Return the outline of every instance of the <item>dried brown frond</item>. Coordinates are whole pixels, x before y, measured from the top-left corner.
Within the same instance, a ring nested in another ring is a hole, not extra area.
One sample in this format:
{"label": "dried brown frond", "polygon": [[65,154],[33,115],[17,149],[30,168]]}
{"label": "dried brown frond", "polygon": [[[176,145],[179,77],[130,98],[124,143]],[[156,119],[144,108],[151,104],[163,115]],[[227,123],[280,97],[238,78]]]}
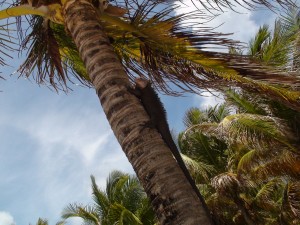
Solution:
{"label": "dried brown frond", "polygon": [[26,75],[26,77],[33,76],[36,81],[40,84],[49,82],[55,89],[61,89],[66,90],[66,75],[63,69],[60,56],[59,49],[58,45],[51,29],[49,25],[49,21],[45,21],[40,17],[32,17],[31,22],[33,26],[32,31],[25,39],[22,43],[21,47],[24,49],[27,49],[29,44],[29,53],[27,58],[23,64],[19,67],[20,76]]}

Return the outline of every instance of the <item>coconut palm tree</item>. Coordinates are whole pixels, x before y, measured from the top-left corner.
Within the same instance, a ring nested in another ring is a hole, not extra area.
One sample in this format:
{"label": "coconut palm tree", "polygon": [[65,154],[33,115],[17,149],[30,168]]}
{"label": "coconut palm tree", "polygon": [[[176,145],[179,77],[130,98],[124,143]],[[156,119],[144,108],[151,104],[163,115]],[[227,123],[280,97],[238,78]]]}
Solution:
{"label": "coconut palm tree", "polygon": [[[241,87],[269,97],[295,109],[300,109],[299,91],[286,88],[291,84],[295,85],[299,83],[298,78],[290,76],[284,76],[278,72],[272,72],[244,57],[204,51],[204,44],[232,44],[232,42],[207,28],[203,28],[201,33],[195,34],[180,26],[181,22],[191,18],[201,19],[205,16],[199,12],[187,15],[171,16],[173,8],[160,1],[124,1],[123,7],[109,5],[106,1],[78,0],[23,0],[14,2],[13,6],[0,12],[0,19],[31,14],[35,16],[28,20],[32,30],[31,34],[25,38],[23,45],[29,45],[29,51],[28,58],[20,69],[20,74],[28,76],[37,72],[36,79],[39,83],[49,81],[53,87],[65,89],[68,79],[67,70],[72,69],[83,81],[91,84],[95,89],[111,127],[129,160],[133,166],[151,201],[160,223],[165,224],[182,224],[182,220],[188,224],[210,224],[210,217],[202,204],[196,199],[192,189],[170,152],[155,129],[143,129],[144,123],[150,119],[138,99],[127,90],[130,85],[129,78],[133,79],[135,74],[148,78],[153,81],[153,85],[171,93],[166,81],[171,81],[186,91],[193,91],[198,88],[217,88],[230,85]],[[81,70],[79,65],[74,63],[74,59],[80,59],[86,70]],[[218,5],[232,5],[227,1],[220,1]],[[262,3],[270,5],[267,1],[252,1]],[[158,5],[165,8],[156,12]],[[289,1],[278,0],[279,3],[289,3]],[[278,83],[284,83],[286,87],[281,87]]]}
{"label": "coconut palm tree", "polygon": [[275,21],[273,31],[271,31],[268,25],[263,25],[259,30],[253,39],[250,40],[248,54],[266,65],[270,65],[283,68],[288,71],[297,71],[299,63],[299,42],[300,22],[299,11],[298,7],[291,7],[286,11],[284,15],[280,17]]}
{"label": "coconut palm tree", "polygon": [[115,224],[142,225],[140,224],[149,225],[154,225],[156,219],[153,211],[151,208],[150,202],[142,188],[137,178],[121,172],[119,171],[112,171],[108,177],[105,191],[99,189],[93,176],[91,176],[92,186],[92,193],[94,201],[94,204],[90,206],[84,206],[77,204],[70,204],[63,212],[63,218],[66,219],[73,217],[78,217],[83,218],[84,224],[103,225]]}
{"label": "coconut palm tree", "polygon": [[[207,163],[208,156],[214,156],[210,164],[218,173],[213,175],[212,184],[206,179],[202,179],[199,187],[218,224],[289,224],[298,223],[299,204],[295,203],[300,193],[294,189],[299,181],[299,145],[299,135],[298,131],[289,126],[297,114],[289,118],[290,123],[286,122],[287,116],[283,118],[275,117],[267,104],[267,100],[257,99],[252,96],[250,100],[240,93],[228,91],[225,105],[221,106],[233,112],[240,112],[236,114],[226,115],[220,120],[207,122],[209,117],[206,113],[219,107],[212,107],[208,110],[200,110],[192,109],[187,112],[184,121],[189,127],[181,136],[181,145],[187,155],[202,163]],[[216,139],[226,145],[217,145]],[[226,165],[217,159],[222,158]],[[290,186],[295,187],[289,190]],[[197,119],[200,123],[196,124]],[[195,138],[201,136],[199,139]]]}

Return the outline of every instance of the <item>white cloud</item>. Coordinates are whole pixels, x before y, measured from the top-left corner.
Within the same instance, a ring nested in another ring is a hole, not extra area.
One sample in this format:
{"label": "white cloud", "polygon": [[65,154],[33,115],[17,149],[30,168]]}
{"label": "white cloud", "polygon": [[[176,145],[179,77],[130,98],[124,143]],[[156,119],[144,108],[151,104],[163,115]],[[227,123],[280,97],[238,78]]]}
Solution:
{"label": "white cloud", "polygon": [[[76,202],[86,204],[92,201],[90,188],[91,184],[89,176],[94,174],[99,187],[105,187],[107,175],[115,168],[126,172],[134,172],[114,136],[103,112],[100,108],[98,99],[94,96],[94,92],[78,90],[82,94],[73,93],[68,96],[58,96],[53,93],[44,94],[46,90],[33,87],[29,96],[20,83],[16,93],[12,93],[9,98],[1,102],[0,123],[0,133],[3,134],[0,144],[0,151],[10,163],[3,161],[5,171],[1,171],[0,176],[5,176],[4,183],[5,191],[10,194],[22,192],[23,198],[19,206],[25,208],[21,212],[12,201],[10,205],[10,212],[14,213],[16,222],[24,224],[35,223],[38,217],[49,219],[54,224],[59,221],[62,209],[70,203]],[[79,224],[78,220],[73,220],[68,224]],[[0,202],[0,208],[9,202]]]}
{"label": "white cloud", "polygon": [[198,95],[194,97],[194,102],[199,105],[199,108],[204,109],[205,109],[210,106],[214,106],[218,104],[220,104],[224,102],[224,100],[221,94],[217,92],[203,92],[200,97],[199,95]]}
{"label": "white cloud", "polygon": [[0,224],[3,225],[13,225],[15,224],[14,219],[11,215],[10,213],[4,211],[0,211]]}

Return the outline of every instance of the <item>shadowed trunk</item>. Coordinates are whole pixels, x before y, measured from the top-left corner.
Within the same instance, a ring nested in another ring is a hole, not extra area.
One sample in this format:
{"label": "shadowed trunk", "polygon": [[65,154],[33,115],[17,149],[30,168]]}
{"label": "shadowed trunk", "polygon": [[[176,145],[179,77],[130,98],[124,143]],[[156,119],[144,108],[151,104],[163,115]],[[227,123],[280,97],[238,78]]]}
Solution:
{"label": "shadowed trunk", "polygon": [[147,194],[150,198],[160,224],[189,225],[206,225],[211,224],[210,217],[205,207],[201,204],[193,190],[167,147],[156,130],[147,128],[143,129],[144,123],[150,119],[138,99],[126,90],[129,83],[127,76],[117,56],[110,45],[109,41],[102,28],[98,19],[98,15],[91,3],[86,0],[70,0],[63,7],[63,13],[65,20],[65,24],[78,48],[105,113],[113,131],[126,155],[133,167]]}

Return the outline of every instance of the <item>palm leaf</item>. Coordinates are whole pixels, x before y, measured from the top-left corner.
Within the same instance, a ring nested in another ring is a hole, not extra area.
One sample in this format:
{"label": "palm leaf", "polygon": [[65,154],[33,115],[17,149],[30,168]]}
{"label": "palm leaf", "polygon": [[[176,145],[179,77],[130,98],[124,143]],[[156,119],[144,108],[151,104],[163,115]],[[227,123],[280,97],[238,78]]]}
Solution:
{"label": "palm leaf", "polygon": [[290,132],[288,126],[281,120],[277,118],[266,116],[257,115],[251,114],[236,114],[225,117],[219,125],[218,131],[225,136],[229,144],[237,142],[246,144],[255,148],[264,148],[265,145],[270,146],[273,142],[278,142],[288,147],[293,151],[296,149],[291,144],[291,142],[294,138]]}
{"label": "palm leaf", "polygon": [[236,91],[232,89],[230,89],[226,91],[226,103],[232,105],[233,105],[238,108],[238,111],[241,112],[245,113],[254,114],[266,115],[266,111],[261,108],[261,104],[258,104],[254,101],[249,100],[249,98],[245,98],[242,94],[240,94]]}
{"label": "palm leaf", "polygon": [[199,109],[195,107],[193,107],[186,111],[186,112],[183,119],[183,122],[186,128],[190,127],[194,125],[196,125],[203,122],[207,122],[207,115],[204,113]]}
{"label": "palm leaf", "polygon": [[136,215],[135,215],[123,206],[117,203],[115,203],[111,205],[109,209],[108,220],[110,221],[114,221],[114,223],[122,225],[124,224],[141,225],[142,225],[142,223]]}
{"label": "palm leaf", "polygon": [[275,210],[272,208],[279,208],[280,205],[277,202],[277,198],[278,196],[282,197],[284,191],[285,183],[282,179],[276,178],[275,178],[263,185],[257,193],[254,199],[255,203],[260,207],[263,208],[268,211]]}
{"label": "palm leaf", "polygon": [[259,30],[254,39],[251,39],[249,45],[249,52],[248,54],[255,57],[259,57],[264,47],[264,44],[266,44],[266,41],[270,38],[271,34],[271,33],[269,30],[269,26],[267,25],[263,25],[263,26],[259,28]]}
{"label": "palm leaf", "polygon": [[[197,92],[202,88],[206,89],[213,88],[220,90],[225,86],[238,86],[267,96],[297,110],[300,110],[300,92],[289,89],[289,87],[298,87],[300,82],[298,78],[277,72],[261,66],[245,56],[211,52],[205,51],[208,46],[231,46],[236,43],[226,38],[227,37],[202,24],[196,32],[190,31],[184,21],[192,19],[200,20],[209,19],[206,15],[198,11],[193,13],[176,16],[172,15],[174,7],[165,6],[158,11],[158,6],[163,6],[161,2],[145,1],[141,4],[136,1],[127,0],[123,3],[131,6],[127,18],[118,18],[103,14],[101,18],[103,22],[104,29],[112,41],[113,45],[128,73],[132,80],[136,75],[143,76],[148,76],[155,86],[168,93],[178,94],[178,91],[172,91],[169,86],[168,80],[185,91]],[[48,82],[55,87],[66,88],[66,82],[69,78],[66,72],[69,66],[76,66],[71,71],[76,73],[77,78],[88,81],[83,72],[69,57],[74,50],[57,48],[59,38],[53,27],[48,25],[43,27],[47,32],[38,32],[43,29],[41,19],[33,19],[30,23],[33,29],[32,33],[23,41],[23,47],[29,45],[30,52],[29,57],[20,69],[21,75],[28,75],[37,70],[38,74],[35,78],[39,83]],[[45,40],[50,40],[56,47],[50,52]],[[62,67],[62,62],[66,63],[66,67]],[[72,58],[78,61],[78,57]],[[258,1],[262,3],[267,1]]]}
{"label": "palm leaf", "polygon": [[300,218],[300,182],[293,182],[288,184],[288,191],[287,189],[288,195],[288,203],[290,207],[290,209],[294,215],[295,217]]}
{"label": "palm leaf", "polygon": [[299,164],[300,166],[300,162],[297,155],[289,151],[285,150],[276,156],[274,156],[271,158],[267,158],[263,161],[257,166],[252,169],[252,174],[256,179],[260,179],[261,180],[266,179],[266,177],[275,176],[284,176],[288,175],[290,177],[295,179],[299,179],[300,169]]}
{"label": "palm leaf", "polygon": [[65,219],[71,218],[74,217],[78,217],[82,218],[85,222],[88,222],[92,224],[98,225],[102,224],[99,222],[101,221],[97,213],[92,207],[79,205],[80,204],[71,204],[65,208],[62,213],[62,217]]}
{"label": "palm leaf", "polygon": [[191,173],[193,177],[197,177],[195,176],[202,177],[198,180],[203,180],[208,181],[211,176],[211,174],[215,173],[215,169],[213,165],[206,164],[206,163],[201,161],[201,159],[198,159],[197,161],[191,158],[186,155],[181,153],[181,156],[185,163],[187,167]]}
{"label": "palm leaf", "polygon": [[[40,84],[45,82],[49,82],[53,87],[60,87],[65,90],[66,84],[66,79],[65,72],[62,66],[59,50],[59,46],[49,25],[49,21],[45,20],[41,17],[34,16],[30,22],[33,26],[32,32],[26,37],[21,46],[25,50],[29,44],[29,53],[27,58],[18,71],[19,71],[21,75],[28,77],[32,75],[36,81]],[[38,73],[35,75],[33,74]],[[37,71],[34,70],[37,69]]]}
{"label": "palm leaf", "polygon": [[226,172],[218,175],[213,178],[211,182],[212,186],[216,189],[218,193],[223,194],[227,196],[230,196],[238,194],[239,192],[238,190],[240,186],[240,182],[239,181],[236,174],[230,172]]}
{"label": "palm leaf", "polygon": [[98,187],[96,183],[95,178],[94,176],[91,176],[92,186],[93,196],[93,200],[96,202],[95,207],[97,211],[98,215],[105,215],[108,213],[107,210],[110,204],[110,201],[107,194],[103,191],[101,191]]}

